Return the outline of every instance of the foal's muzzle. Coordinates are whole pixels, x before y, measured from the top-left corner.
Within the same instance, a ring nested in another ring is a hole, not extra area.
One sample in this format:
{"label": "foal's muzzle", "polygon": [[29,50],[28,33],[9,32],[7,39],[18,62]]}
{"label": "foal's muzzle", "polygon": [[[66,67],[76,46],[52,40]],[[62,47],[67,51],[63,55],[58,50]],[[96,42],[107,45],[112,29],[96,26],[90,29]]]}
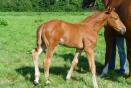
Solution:
{"label": "foal's muzzle", "polygon": [[120,28],[120,32],[123,36],[125,34],[126,30],[126,28],[122,28],[121,30]]}

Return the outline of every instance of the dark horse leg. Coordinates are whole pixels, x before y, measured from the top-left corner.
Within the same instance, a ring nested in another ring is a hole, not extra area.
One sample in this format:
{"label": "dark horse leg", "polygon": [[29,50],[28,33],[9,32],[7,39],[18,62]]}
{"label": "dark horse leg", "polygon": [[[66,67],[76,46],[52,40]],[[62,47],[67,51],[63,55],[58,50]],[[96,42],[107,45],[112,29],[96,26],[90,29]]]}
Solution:
{"label": "dark horse leg", "polygon": [[104,37],[105,35],[106,47],[105,59],[105,63],[104,68],[101,75],[102,77],[103,75],[108,73],[108,67],[110,58],[111,60],[111,56],[113,45],[113,41],[114,35],[112,31],[113,29],[108,25],[106,25],[105,28]]}
{"label": "dark horse leg", "polygon": [[131,39],[130,38],[126,38],[127,51],[127,57],[129,65],[129,78],[131,78]]}

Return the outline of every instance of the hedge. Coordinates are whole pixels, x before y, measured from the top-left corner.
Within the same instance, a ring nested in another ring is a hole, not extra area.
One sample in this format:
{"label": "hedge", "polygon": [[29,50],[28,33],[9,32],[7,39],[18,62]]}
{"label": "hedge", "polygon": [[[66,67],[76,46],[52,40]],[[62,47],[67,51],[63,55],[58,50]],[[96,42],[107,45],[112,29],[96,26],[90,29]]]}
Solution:
{"label": "hedge", "polygon": [[[83,0],[0,0],[0,11],[80,11],[84,10],[82,8],[82,4]],[[103,6],[101,0],[97,0],[96,3],[97,1],[97,8],[99,9],[103,8]]]}

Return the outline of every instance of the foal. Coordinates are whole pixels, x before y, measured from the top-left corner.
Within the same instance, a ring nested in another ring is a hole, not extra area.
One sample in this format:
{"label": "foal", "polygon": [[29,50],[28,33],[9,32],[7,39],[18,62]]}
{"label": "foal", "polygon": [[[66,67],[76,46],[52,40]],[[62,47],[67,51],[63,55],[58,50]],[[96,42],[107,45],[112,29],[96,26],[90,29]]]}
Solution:
{"label": "foal", "polygon": [[94,59],[94,54],[93,49],[95,48],[97,40],[97,36],[100,29],[105,23],[106,22],[108,22],[112,26],[118,31],[124,32],[125,27],[121,21],[120,20],[118,15],[113,10],[109,11],[105,11],[97,13],[91,16],[86,18],[84,21],[77,23],[74,24],[65,22],[61,20],[52,20],[48,22],[43,24],[38,28],[37,33],[37,39],[36,44],[37,46],[32,52],[33,61],[35,66],[35,78],[34,82],[37,84],[39,83],[40,71],[39,73],[38,62],[38,57],[41,52],[47,48],[44,60],[44,71],[45,75],[46,83],[49,83],[49,67],[51,63],[51,58],[53,54],[53,52],[56,46],[60,43],[68,47],[75,48],[76,48],[76,52],[70,69],[66,78],[69,79],[70,79],[72,71],[77,64],[78,62],[78,57],[82,51],[83,50],[84,50],[88,58],[89,66],[92,73],[93,83],[94,88],[98,88],[97,82],[96,79],[96,69]]}

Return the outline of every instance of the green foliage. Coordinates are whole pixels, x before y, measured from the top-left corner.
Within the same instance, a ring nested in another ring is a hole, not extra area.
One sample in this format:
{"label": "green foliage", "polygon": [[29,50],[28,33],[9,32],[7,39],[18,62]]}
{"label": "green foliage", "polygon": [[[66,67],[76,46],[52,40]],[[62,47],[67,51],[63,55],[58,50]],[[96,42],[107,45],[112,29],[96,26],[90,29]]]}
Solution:
{"label": "green foliage", "polygon": [[104,9],[104,3],[103,5],[102,0],[96,0],[96,4],[98,9]]}
{"label": "green foliage", "polygon": [[32,10],[32,4],[30,0],[14,0],[15,5],[15,9],[14,7],[15,11],[28,11]]}
{"label": "green foliage", "polygon": [[[81,11],[82,9],[82,4],[83,0],[0,0],[0,11]],[[101,0],[96,0],[97,2],[97,6],[98,8],[102,8],[102,4]]]}
{"label": "green foliage", "polygon": [[31,11],[32,9],[32,4],[30,0],[5,0],[7,1],[3,0],[0,0],[1,4],[0,2],[0,10],[3,11]]}

